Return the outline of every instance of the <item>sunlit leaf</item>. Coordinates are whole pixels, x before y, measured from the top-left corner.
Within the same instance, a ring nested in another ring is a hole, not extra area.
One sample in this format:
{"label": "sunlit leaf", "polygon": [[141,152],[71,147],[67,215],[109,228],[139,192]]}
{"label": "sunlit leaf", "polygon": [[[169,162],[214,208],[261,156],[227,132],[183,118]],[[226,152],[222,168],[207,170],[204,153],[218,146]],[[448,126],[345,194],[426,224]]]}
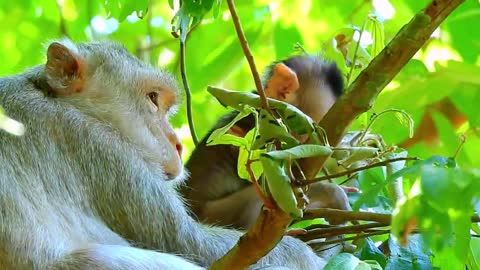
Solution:
{"label": "sunlit leaf", "polygon": [[318,156],[329,156],[332,152],[330,148],[331,147],[327,147],[318,145],[311,145],[305,144],[297,146],[287,149],[283,150],[271,151],[264,154],[279,160],[284,160],[297,159]]}
{"label": "sunlit leaf", "polygon": [[350,269],[354,269],[358,266],[361,261],[356,257],[351,254],[347,253],[342,253],[337,255],[330,259],[324,269],[327,270]]}
{"label": "sunlit leaf", "polygon": [[25,132],[25,128],[23,124],[6,116],[2,109],[0,107],[0,129],[2,129],[14,135],[20,136],[24,134]]}
{"label": "sunlit leaf", "polygon": [[127,0],[106,0],[103,2],[108,15],[119,20],[120,22],[125,20],[127,16],[128,16],[134,12],[136,13],[137,17],[142,18],[145,16],[148,9],[148,0],[137,0],[133,1]]}
{"label": "sunlit leaf", "polygon": [[373,16],[368,16],[368,23],[366,29],[368,31],[371,33],[373,41],[371,49],[371,56],[374,57],[378,55],[385,46],[385,39],[384,28],[383,23],[378,20],[377,17]]}
{"label": "sunlit leaf", "polygon": [[[248,106],[242,106],[240,111],[235,117],[235,118],[226,125],[212,132],[207,141],[207,145],[224,144],[223,142],[230,141],[234,141],[241,142],[241,144],[234,144],[237,145],[244,145],[248,142],[243,138],[238,138],[239,137],[230,134],[226,134],[238,121],[246,117],[251,114],[256,112],[254,109]],[[232,138],[233,137],[237,137],[238,139]],[[226,138],[220,138],[224,136]],[[228,142],[226,144],[230,144]]]}
{"label": "sunlit leaf", "polygon": [[300,218],[303,214],[302,210],[297,208],[297,200],[293,191],[292,187],[290,183],[290,179],[287,174],[286,174],[281,161],[272,158],[265,154],[260,155],[260,160],[263,166],[264,172],[268,185],[271,194],[275,201],[279,207],[293,218]]}
{"label": "sunlit leaf", "polygon": [[263,172],[263,168],[261,164],[258,160],[261,154],[265,152],[265,149],[257,150],[251,150],[250,147],[254,139],[254,134],[256,134],[256,130],[252,129],[246,134],[244,138],[247,142],[245,146],[239,148],[239,155],[237,163],[237,172],[239,177],[250,181],[250,176],[245,166],[248,160],[248,159],[256,161],[251,163],[250,167],[256,179],[258,180]]}
{"label": "sunlit leaf", "polygon": [[470,243],[470,246],[468,252],[467,265],[468,269],[475,270],[479,270],[480,268],[480,239],[478,238],[473,238]]}
{"label": "sunlit leaf", "polygon": [[381,267],[385,267],[385,266],[387,262],[387,258],[373,242],[370,238],[366,238],[364,242],[364,244],[361,248],[358,255],[361,260],[373,260],[377,262]]}
{"label": "sunlit leaf", "polygon": [[388,241],[388,246],[390,253],[390,257],[385,268],[389,270],[404,269],[423,269],[427,270],[432,268],[429,257],[429,252],[425,250],[425,247],[420,237],[418,236],[411,236],[407,246],[405,247],[399,245],[390,237]]}

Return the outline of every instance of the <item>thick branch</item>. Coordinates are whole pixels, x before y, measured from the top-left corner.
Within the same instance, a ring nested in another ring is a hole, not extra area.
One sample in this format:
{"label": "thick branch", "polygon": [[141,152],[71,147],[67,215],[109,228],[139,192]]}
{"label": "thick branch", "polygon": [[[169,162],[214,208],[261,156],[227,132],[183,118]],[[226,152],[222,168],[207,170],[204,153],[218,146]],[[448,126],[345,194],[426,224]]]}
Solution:
{"label": "thick branch", "polygon": [[254,226],[245,234],[241,237],[239,241],[227,254],[212,265],[210,269],[227,269],[231,270],[240,269],[245,269],[250,265],[256,262],[274,248],[284,235],[287,229],[288,224],[291,222],[291,218],[284,212],[278,208],[272,209],[263,208],[261,213]]}
{"label": "thick branch", "polygon": [[[348,128],[355,118],[372,107],[374,100],[381,91],[394,77],[422,46],[440,24],[457,6],[461,4],[464,0],[434,0],[422,11],[412,18],[410,22],[402,28],[399,32],[390,42],[377,57],[375,57],[366,69],[362,71],[353,83],[348,87],[347,92],[329,111],[321,121],[320,125],[327,133],[328,139],[331,145],[337,145]],[[318,158],[311,158],[302,162],[303,169],[307,178],[313,178],[323,165],[326,160],[325,156]]]}

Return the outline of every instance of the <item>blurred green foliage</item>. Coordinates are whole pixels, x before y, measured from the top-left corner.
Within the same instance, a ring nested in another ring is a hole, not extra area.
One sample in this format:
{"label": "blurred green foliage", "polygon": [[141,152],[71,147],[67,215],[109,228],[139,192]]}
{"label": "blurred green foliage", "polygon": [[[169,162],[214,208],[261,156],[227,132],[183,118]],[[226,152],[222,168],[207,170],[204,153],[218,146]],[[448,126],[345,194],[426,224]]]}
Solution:
{"label": "blurred green foliage", "polygon": [[[416,136],[423,135],[417,142],[407,141],[410,131],[396,119],[394,114],[379,118],[372,127],[372,132],[381,134],[387,143],[408,146],[409,156],[429,157],[434,155],[453,156],[460,143],[459,134],[466,135],[466,142],[456,157],[456,163],[463,168],[480,168],[480,114],[477,107],[480,102],[480,36],[477,29],[480,24],[480,5],[478,0],[467,0],[451,14],[423,47],[379,96],[372,109],[358,118],[352,126],[353,131],[364,128],[373,114],[392,108],[402,110],[411,115],[417,127],[427,117],[428,122]],[[4,26],[0,34],[0,75],[13,74],[45,61],[44,45],[50,40],[67,36],[75,41],[110,39],[117,40],[138,57],[154,65],[163,67],[179,76],[179,41],[172,36],[171,20],[176,13],[170,6],[177,8],[176,1],[158,1],[38,0],[0,1],[0,24]],[[291,1],[243,0],[235,4],[259,71],[263,69],[271,62],[288,56],[296,52],[296,43],[308,52],[319,54],[336,61],[347,77],[348,70],[340,53],[334,50],[334,38],[337,34],[364,28],[357,61],[366,65],[412,16],[430,1],[407,0]],[[203,137],[218,117],[227,111],[206,90],[208,84],[239,90],[253,90],[253,80],[239,44],[225,2],[214,1],[214,10],[203,16],[203,21],[195,27],[188,37],[186,59],[187,72],[193,99],[193,112],[198,136]],[[479,240],[468,242],[468,223],[458,217],[468,217],[472,210],[469,205],[438,205],[446,196],[451,202],[469,200],[471,194],[465,198],[467,191],[478,187],[478,174],[458,172],[453,168],[429,168],[412,166],[421,171],[406,182],[406,190],[415,190],[415,182],[420,174],[423,182],[417,189],[423,192],[421,196],[413,192],[399,214],[400,219],[409,220],[413,214],[424,211],[420,225],[422,230],[432,229],[425,240],[428,244],[448,246],[434,255],[433,265],[456,269],[467,263],[471,269],[479,269]],[[390,269],[430,268],[429,262],[423,266],[413,266],[404,260],[390,260],[389,264],[376,258],[377,250],[373,244],[366,240],[360,258],[364,260],[373,259]],[[189,134],[184,105],[172,121],[186,146],[186,159],[193,146]],[[457,236],[450,244],[437,240],[432,223],[445,224],[441,229],[448,229]],[[372,170],[359,175],[369,181],[381,183],[383,175]],[[423,265],[423,248],[409,248],[409,252],[415,253],[415,263]],[[389,203],[378,196],[370,209],[387,209]],[[389,249],[403,259],[407,251],[388,241]],[[449,253],[448,245],[457,252],[456,257]],[[342,255],[338,261],[350,260],[350,256]],[[424,245],[415,239],[410,245]],[[376,15],[375,19],[366,21],[370,14]],[[357,70],[352,74],[352,80],[358,74]],[[214,20],[212,12],[219,13]],[[436,181],[442,181],[443,185],[436,185]],[[478,226],[471,229],[479,233]]]}
{"label": "blurred green foliage", "polygon": [[[135,1],[53,0],[0,1],[0,22],[4,27],[0,34],[0,75],[15,74],[33,65],[42,63],[45,59],[44,46],[49,40],[67,36],[76,41],[99,39],[114,39],[125,45],[132,53],[156,66],[162,66],[179,76],[179,43],[171,34],[172,27],[170,23],[175,13],[169,6],[169,1]],[[480,24],[480,10],[478,1],[467,0],[446,20],[428,43],[402,71],[379,97],[373,109],[359,119],[352,128],[364,127],[371,114],[390,108],[402,109],[411,115],[417,126],[424,112],[432,109],[429,105],[446,97],[450,99],[468,120],[459,128],[452,127],[443,114],[435,113],[434,121],[440,132],[440,140],[432,144],[417,143],[409,150],[412,155],[425,156],[433,153],[451,156],[459,143],[457,133],[467,133],[467,142],[456,161],[463,166],[476,167],[480,166],[480,140],[477,135],[480,118],[475,105],[480,101],[480,66],[480,36],[473,33],[472,26]],[[420,9],[426,5],[427,1],[367,1],[361,0],[343,1],[282,1],[251,0],[237,2],[238,12],[259,70],[263,69],[272,61],[286,57],[295,52],[295,44],[299,44],[309,53],[319,53],[338,60],[328,49],[332,47],[332,37],[345,27],[361,29],[369,13],[375,14],[384,25],[384,38],[387,43],[403,25]],[[192,92],[194,119],[199,136],[203,137],[217,117],[226,111],[205,91],[208,84],[239,90],[250,90],[255,87],[236,36],[225,2],[220,5],[218,18],[214,20],[212,12],[206,14],[202,22],[188,37],[186,61],[188,78]],[[378,121],[372,131],[382,134],[388,143],[400,143],[408,137],[408,130],[393,121],[394,115]],[[186,124],[185,108],[183,107],[173,121],[186,145],[186,158],[193,147]],[[378,25],[367,26],[363,35],[362,48],[378,47]],[[372,36],[375,42],[370,45],[367,40]],[[126,16],[125,11],[137,10]]]}

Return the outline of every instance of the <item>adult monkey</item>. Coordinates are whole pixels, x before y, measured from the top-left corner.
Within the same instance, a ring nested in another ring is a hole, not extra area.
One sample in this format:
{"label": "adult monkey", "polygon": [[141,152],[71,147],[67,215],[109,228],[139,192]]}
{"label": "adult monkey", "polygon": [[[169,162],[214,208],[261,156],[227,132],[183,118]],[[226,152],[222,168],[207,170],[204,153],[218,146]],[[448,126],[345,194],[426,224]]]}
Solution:
{"label": "adult monkey", "polygon": [[[233,112],[220,118],[214,126],[193,152],[186,165],[191,174],[181,189],[195,217],[203,223],[229,226],[240,229],[247,229],[254,224],[258,216],[262,204],[252,184],[240,178],[237,173],[238,148],[230,145],[222,145],[206,146],[206,140],[214,130],[224,126],[236,117],[239,112]],[[314,121],[319,122],[343,91],[343,83],[342,74],[335,64],[326,62],[313,55],[300,55],[291,57],[273,64],[266,70],[265,92],[268,97],[287,102],[297,107],[311,117]],[[337,185],[326,183],[316,183],[311,186],[308,193],[311,203],[308,207],[324,207],[351,210],[345,191]],[[228,132],[242,137],[255,126],[253,115],[240,120]],[[335,224],[344,222],[331,219],[330,223]]]}
{"label": "adult monkey", "polygon": [[[241,234],[237,231],[205,226],[195,222],[187,213],[174,188],[184,173],[180,158],[181,146],[167,119],[175,109],[178,94],[175,81],[170,74],[152,68],[133,57],[122,47],[114,43],[84,43],[74,44],[68,41],[52,42],[47,51],[47,62],[22,74],[0,79],[0,104],[9,116],[23,123],[27,133],[20,138],[0,131],[0,269],[199,269],[210,264],[223,255],[235,244]],[[293,269],[321,269],[326,261],[315,255],[309,247],[293,238],[285,237],[257,266],[273,265],[289,267]]]}

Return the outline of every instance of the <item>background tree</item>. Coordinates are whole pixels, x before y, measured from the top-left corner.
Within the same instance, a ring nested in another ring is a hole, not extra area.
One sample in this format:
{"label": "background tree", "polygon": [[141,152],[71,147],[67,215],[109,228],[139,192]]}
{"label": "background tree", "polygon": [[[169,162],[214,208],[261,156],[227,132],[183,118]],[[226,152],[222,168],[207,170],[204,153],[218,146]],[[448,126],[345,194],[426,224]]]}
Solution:
{"label": "background tree", "polygon": [[[372,132],[380,134],[390,144],[398,144],[408,149],[410,156],[427,158],[433,155],[456,156],[456,163],[463,169],[476,168],[480,165],[478,126],[480,119],[476,106],[480,99],[480,79],[480,36],[475,34],[475,27],[480,24],[479,1],[468,0],[454,11],[414,57],[377,98],[373,108],[358,118],[351,128],[355,130],[366,127],[373,115],[392,108],[405,111],[412,117],[416,125],[414,138],[408,138],[408,129],[391,114],[380,117],[372,126]],[[102,39],[110,38],[119,41],[140,58],[178,73],[179,67],[178,40],[172,37],[170,21],[174,14],[166,1],[51,1],[23,1],[3,1],[0,5],[0,22],[5,26],[0,35],[1,75],[11,74],[43,61],[41,45],[48,39],[67,36],[75,40]],[[294,52],[297,42],[306,51],[312,53],[322,52],[326,57],[338,61],[350,84],[358,74],[358,69],[350,73],[342,53],[342,36],[362,37],[356,56],[348,55],[363,69],[375,54],[388,42],[411,17],[426,5],[428,1],[336,1],[300,1],[240,1],[237,6],[250,47],[260,70],[273,60],[283,58]],[[219,85],[232,89],[249,90],[255,87],[235,33],[225,4],[223,4],[215,21],[209,13],[189,36],[186,53],[186,64],[192,97],[194,120],[199,137],[203,136],[214,121],[226,110],[205,91],[207,85]],[[463,249],[447,244],[445,249],[439,249],[432,263],[453,270],[466,262],[472,267],[479,267],[480,241],[474,237]],[[433,202],[447,199],[452,202],[468,200],[461,191],[455,192],[448,184],[435,191]],[[184,106],[174,121],[186,145],[187,153],[193,148],[188,129]],[[384,181],[377,170],[369,170],[359,174],[365,186],[376,181]],[[367,242],[359,257],[363,259],[372,257],[380,263],[382,257]],[[375,196],[375,200],[356,208],[368,207],[377,211],[388,209],[382,200],[387,197]],[[404,251],[389,241],[382,248],[405,258]],[[458,251],[468,251],[466,258],[447,256],[449,248]],[[459,134],[465,134],[466,142],[458,154]],[[410,250],[407,257],[414,253],[417,263],[423,250]],[[439,207],[446,211],[452,205],[433,205],[429,213]],[[368,14],[375,14],[379,24],[367,20]],[[405,190],[410,190],[413,180],[407,183]],[[334,50],[334,39],[340,50]],[[438,182],[433,182],[431,188],[438,187]],[[349,47],[347,54],[356,51]],[[438,211],[438,216],[445,215],[443,211]],[[475,223],[471,228],[478,233]],[[372,238],[380,241],[386,238]],[[134,9],[136,14],[129,14]]]}

